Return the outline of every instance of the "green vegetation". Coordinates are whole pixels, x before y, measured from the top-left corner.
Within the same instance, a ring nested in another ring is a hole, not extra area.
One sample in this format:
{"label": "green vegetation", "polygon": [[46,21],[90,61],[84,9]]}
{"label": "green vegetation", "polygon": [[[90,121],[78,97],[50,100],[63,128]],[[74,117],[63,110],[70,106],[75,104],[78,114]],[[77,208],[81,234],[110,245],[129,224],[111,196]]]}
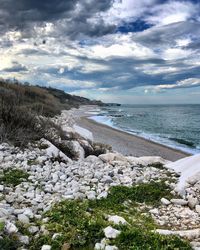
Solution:
{"label": "green vegetation", "polygon": [[161,182],[156,182],[144,183],[130,187],[122,186],[118,186],[112,187],[108,196],[107,199],[96,200],[97,206],[102,207],[108,207],[112,208],[116,206],[117,207],[121,207],[124,202],[128,200],[132,202],[145,203],[148,205],[159,205],[161,197],[166,197],[167,199],[171,199],[172,197],[169,186],[166,185],[164,181],[159,181]]}
{"label": "green vegetation", "polygon": [[8,185],[16,186],[20,184],[21,182],[26,181],[28,180],[29,174],[24,171],[17,169],[6,169],[8,170],[4,170],[2,176],[0,176],[0,183],[2,183]]}
{"label": "green vegetation", "polygon": [[78,108],[81,104],[89,104],[104,105],[99,101],[91,101],[88,99],[82,97],[74,96],[68,94],[63,91],[51,88],[47,88],[36,86],[23,85],[18,83],[11,83],[7,81],[0,80],[0,143],[5,142],[10,142],[17,146],[26,146],[30,142],[34,142],[46,136],[47,131],[49,131],[49,128],[53,128],[60,133],[59,128],[48,120],[42,119],[40,115],[47,117],[52,117],[56,115],[60,114],[61,110],[65,110],[74,107]]}
{"label": "green vegetation", "polygon": [[150,164],[149,163],[148,167],[152,167],[163,170],[167,170],[166,169],[163,165],[162,163],[158,162]]}
{"label": "green vegetation", "polygon": [[14,235],[13,237],[9,236],[3,235],[1,239],[0,237],[0,249],[3,250],[17,250],[20,246],[20,244],[16,237]]}
{"label": "green vegetation", "polygon": [[126,228],[118,237],[115,242],[115,243],[119,248],[121,250],[174,250],[190,250],[192,249],[189,243],[180,239],[179,237],[175,236],[165,236],[154,233],[147,230],[142,230],[139,228]]}
{"label": "green vegetation", "polygon": [[0,222],[0,232],[2,232],[4,230],[5,224],[4,222]]}
{"label": "green vegetation", "polygon": [[[111,225],[122,232],[116,239],[108,241],[112,245],[116,245],[121,250],[144,250],[148,249],[161,250],[184,249],[189,250],[191,248],[187,242],[183,241],[177,237],[166,236],[162,236],[155,233],[152,231],[157,228],[155,223],[145,208],[140,208],[139,203],[145,202],[146,204],[157,205],[161,197],[168,197],[169,189],[163,182],[157,183],[152,182],[148,184],[142,184],[132,187],[126,187],[120,186],[111,188],[108,197],[100,200],[86,200],[82,201],[74,200],[72,201],[68,200],[61,202],[44,215],[49,218],[48,222],[44,224],[49,233],[48,235],[41,235],[39,238],[33,239],[32,243],[29,249],[33,250],[40,249],[43,244],[49,244],[52,246],[52,250],[56,250],[60,249],[64,243],[68,243],[73,250],[93,249],[96,242],[100,242],[104,236],[103,229],[112,223],[108,222],[107,215],[120,215],[129,223],[125,225]],[[58,232],[58,236],[54,239],[51,237]]]}

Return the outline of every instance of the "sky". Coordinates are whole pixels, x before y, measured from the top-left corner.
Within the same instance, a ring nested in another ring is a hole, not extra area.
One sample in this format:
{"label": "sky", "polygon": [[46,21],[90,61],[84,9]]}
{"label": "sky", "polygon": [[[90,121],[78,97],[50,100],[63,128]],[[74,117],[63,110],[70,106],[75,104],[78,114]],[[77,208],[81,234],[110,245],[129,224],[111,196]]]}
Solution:
{"label": "sky", "polygon": [[105,102],[114,102],[136,104],[163,104],[186,103],[200,103],[200,0],[58,0],[0,0],[0,77],[6,79],[18,79],[19,81],[62,89],[69,93],[83,96],[93,99],[99,99]]}

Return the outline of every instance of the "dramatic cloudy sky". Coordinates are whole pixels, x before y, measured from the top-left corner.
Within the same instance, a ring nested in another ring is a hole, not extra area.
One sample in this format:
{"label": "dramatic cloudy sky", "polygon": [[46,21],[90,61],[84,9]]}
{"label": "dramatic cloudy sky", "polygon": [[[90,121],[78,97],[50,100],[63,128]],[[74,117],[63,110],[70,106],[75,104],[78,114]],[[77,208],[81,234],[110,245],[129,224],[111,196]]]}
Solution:
{"label": "dramatic cloudy sky", "polygon": [[28,81],[33,84],[45,85],[60,88],[71,93],[102,100],[125,103],[200,103],[200,0],[195,0],[0,0],[0,77],[7,78],[16,78],[21,81]]}

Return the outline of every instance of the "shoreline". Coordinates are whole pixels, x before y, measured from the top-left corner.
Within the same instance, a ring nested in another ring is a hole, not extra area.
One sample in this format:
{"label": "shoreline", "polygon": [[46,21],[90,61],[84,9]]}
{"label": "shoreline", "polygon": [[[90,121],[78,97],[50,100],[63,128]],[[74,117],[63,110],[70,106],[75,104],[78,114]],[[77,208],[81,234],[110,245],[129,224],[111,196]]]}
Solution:
{"label": "shoreline", "polygon": [[77,118],[76,121],[78,125],[83,127],[89,130],[93,133],[94,140],[99,142],[108,144],[112,146],[113,150],[117,151],[125,155],[130,155],[138,157],[147,156],[160,156],[165,159],[172,161],[175,161],[182,158],[192,155],[186,152],[149,140],[139,136],[128,133],[128,132],[117,129],[90,119],[91,115],[87,114],[88,110],[88,107],[74,113]]}

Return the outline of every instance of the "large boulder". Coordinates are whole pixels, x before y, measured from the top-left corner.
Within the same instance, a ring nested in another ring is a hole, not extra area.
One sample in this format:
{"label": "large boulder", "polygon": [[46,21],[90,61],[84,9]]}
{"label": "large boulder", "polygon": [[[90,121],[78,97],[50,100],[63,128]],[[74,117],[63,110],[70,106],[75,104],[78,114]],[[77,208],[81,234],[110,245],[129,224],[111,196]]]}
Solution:
{"label": "large boulder", "polygon": [[63,142],[65,147],[68,148],[69,152],[73,157],[74,159],[79,160],[84,158],[85,156],[85,152],[83,148],[78,141],[74,140],[68,140],[70,141],[65,141]]}
{"label": "large boulder", "polygon": [[77,133],[82,137],[87,140],[93,141],[93,136],[92,132],[91,132],[88,130],[77,125],[74,125],[73,128],[75,131]]}
{"label": "large boulder", "polygon": [[110,163],[114,161],[118,161],[127,162],[126,156],[125,158],[122,154],[118,153],[105,153],[107,154],[103,154],[99,155],[99,157],[103,162],[107,162]]}
{"label": "large boulder", "polygon": [[47,146],[49,146],[45,149],[46,151],[46,155],[50,158],[57,158],[61,159],[66,162],[71,162],[71,159],[58,148],[57,147],[47,140],[46,139],[42,139],[41,142],[43,144]]}

